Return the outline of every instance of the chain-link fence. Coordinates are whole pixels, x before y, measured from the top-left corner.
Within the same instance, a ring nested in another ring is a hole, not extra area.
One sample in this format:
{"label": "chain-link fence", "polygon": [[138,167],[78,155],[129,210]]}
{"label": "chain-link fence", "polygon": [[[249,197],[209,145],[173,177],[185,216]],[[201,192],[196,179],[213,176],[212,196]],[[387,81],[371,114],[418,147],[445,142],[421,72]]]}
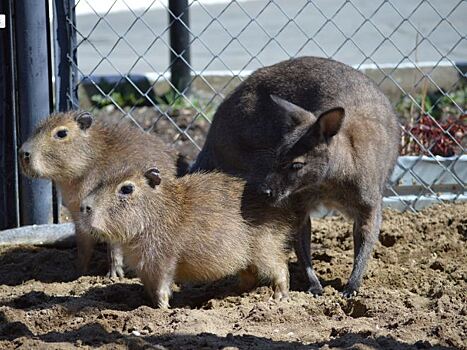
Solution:
{"label": "chain-link fence", "polygon": [[255,69],[293,57],[307,55],[330,57],[360,69],[374,80],[390,98],[399,116],[401,127],[401,154],[385,199],[386,205],[414,210],[434,201],[466,200],[465,185],[467,181],[466,130],[466,99],[465,62],[467,57],[466,32],[467,1],[461,0],[328,0],[324,1],[298,0],[177,0],[68,0],[54,3],[54,46],[56,90],[55,109],[80,108],[89,110],[99,117],[129,121],[149,132],[155,132],[193,160],[202,146],[215,110],[227,94]]}
{"label": "chain-link fence", "polygon": [[[80,78],[78,84],[86,94],[80,94],[80,105],[99,114],[129,119],[146,130],[154,130],[178,146],[180,150],[194,157],[202,145],[213,113],[225,95],[253,70],[291,57],[310,55],[330,57],[361,69],[376,81],[391,99],[399,115],[401,124],[401,155],[413,156],[400,158],[387,194],[386,203],[404,209],[415,209],[435,200],[463,200],[466,180],[465,137],[466,88],[463,61],[467,56],[465,43],[467,5],[466,1],[365,1],[361,0],[311,1],[260,0],[256,1],[191,1],[182,8],[173,8],[166,1],[117,1],[101,2],[81,0],[74,7],[79,16],[72,27],[77,37],[78,63],[76,69]],[[189,79],[180,87],[171,75],[178,60],[188,69]],[[171,27],[181,25],[183,29],[175,34],[187,35],[186,46],[181,50],[174,49]]]}

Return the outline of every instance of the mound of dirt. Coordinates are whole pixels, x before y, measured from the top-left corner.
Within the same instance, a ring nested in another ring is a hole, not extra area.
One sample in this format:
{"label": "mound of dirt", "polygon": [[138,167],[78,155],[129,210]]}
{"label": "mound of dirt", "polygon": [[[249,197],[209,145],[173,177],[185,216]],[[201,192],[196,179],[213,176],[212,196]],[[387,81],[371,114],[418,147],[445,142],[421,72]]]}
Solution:
{"label": "mound of dirt", "polygon": [[466,348],[467,320],[467,204],[452,204],[429,208],[419,213],[399,213],[385,210],[380,243],[376,246],[360,295],[347,301],[339,295],[352,267],[351,224],[340,217],[314,220],[312,245],[316,270],[325,288],[324,296],[316,298],[304,292],[306,282],[293,256],[290,261],[292,298],[287,302],[270,301],[272,290],[264,285],[242,295],[235,294],[236,279],[232,278],[206,285],[183,285],[173,298],[171,310],[160,310],[150,307],[138,278],[127,278],[114,281],[102,276],[106,271],[105,251],[101,248],[94,257],[92,274],[75,279],[75,250],[38,247],[12,247],[0,250],[0,348],[11,349],[62,349],[100,347],[106,349],[322,349],[336,348],[373,349]]}

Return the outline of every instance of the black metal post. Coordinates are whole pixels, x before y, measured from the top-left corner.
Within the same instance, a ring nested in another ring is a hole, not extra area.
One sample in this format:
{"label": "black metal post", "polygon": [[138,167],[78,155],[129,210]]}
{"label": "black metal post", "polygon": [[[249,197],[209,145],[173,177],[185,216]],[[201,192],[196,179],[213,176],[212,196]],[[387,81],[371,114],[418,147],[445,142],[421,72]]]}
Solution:
{"label": "black metal post", "polygon": [[[54,73],[55,83],[54,88],[55,103],[53,107],[54,111],[63,112],[79,107],[77,88],[77,61],[76,38],[76,33],[73,26],[76,22],[75,7],[75,0],[53,0],[53,9],[54,13],[53,20],[54,63]],[[54,185],[53,190],[53,202],[54,222],[58,224],[61,214],[61,205],[62,199],[60,191]]]}
{"label": "black metal post", "polygon": [[[14,2],[15,8],[15,38],[18,99],[19,133],[19,143],[24,142],[32,133],[37,124],[50,113],[50,99],[51,95],[49,89],[50,85],[49,58],[49,37],[47,19],[48,4],[46,0],[23,0]],[[52,187],[50,181],[40,180],[31,180],[21,175],[20,187],[21,211],[21,224],[45,224],[52,220]]]}
{"label": "black metal post", "polygon": [[79,107],[77,92],[77,81],[78,77],[77,70],[76,33],[73,26],[76,22],[75,11],[75,0],[53,0],[54,9],[53,30],[55,67],[54,65],[55,87],[55,110],[62,112]]}
{"label": "black metal post", "polygon": [[185,94],[189,92],[189,87],[191,80],[190,57],[190,43],[189,20],[189,11],[188,0],[169,0],[169,14],[170,36],[170,45],[172,49],[170,53],[171,71],[171,82],[179,92]]}
{"label": "black metal post", "polygon": [[15,102],[15,88],[13,47],[12,12],[11,0],[0,0],[0,14],[5,15],[5,26],[0,29],[0,230],[19,226],[18,184],[18,175],[16,149],[16,125]]}

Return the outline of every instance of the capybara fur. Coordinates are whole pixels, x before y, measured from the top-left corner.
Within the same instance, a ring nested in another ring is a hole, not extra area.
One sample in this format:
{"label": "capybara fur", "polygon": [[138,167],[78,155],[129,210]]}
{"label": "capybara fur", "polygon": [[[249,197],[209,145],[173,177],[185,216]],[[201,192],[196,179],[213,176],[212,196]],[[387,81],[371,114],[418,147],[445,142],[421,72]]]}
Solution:
{"label": "capybara fur", "polygon": [[[147,159],[151,164],[156,164],[165,176],[175,176],[176,172],[175,161],[175,153],[156,136],[144,132],[128,124],[106,123],[94,119],[92,115],[86,112],[71,111],[66,113],[60,113],[49,116],[37,127],[34,133],[21,147],[19,153],[20,162],[23,173],[28,176],[49,179],[55,183],[60,191],[65,205],[69,210],[75,221],[79,212],[79,205],[83,195],[96,185],[99,180],[99,175],[116,162],[124,162],[129,164]],[[78,269],[80,273],[85,273],[88,268],[94,247],[95,240],[88,232],[84,232],[77,228],[76,233],[78,252]],[[110,248],[110,266],[109,277],[123,276],[123,264],[120,247],[117,245]]]}
{"label": "capybara fur", "polygon": [[293,215],[284,216],[284,211],[273,208],[266,212],[256,201],[257,193],[249,194],[244,181],[221,173],[203,173],[188,175],[176,179],[164,177],[156,167],[146,168],[130,168],[124,167],[101,178],[101,183],[81,203],[82,214],[79,224],[103,239],[122,244],[125,260],[141,279],[147,293],[156,307],[168,308],[172,282],[195,282],[211,281],[239,273],[242,289],[250,289],[259,278],[272,282],[276,299],[287,298],[289,282],[286,250],[289,234],[297,223]]}

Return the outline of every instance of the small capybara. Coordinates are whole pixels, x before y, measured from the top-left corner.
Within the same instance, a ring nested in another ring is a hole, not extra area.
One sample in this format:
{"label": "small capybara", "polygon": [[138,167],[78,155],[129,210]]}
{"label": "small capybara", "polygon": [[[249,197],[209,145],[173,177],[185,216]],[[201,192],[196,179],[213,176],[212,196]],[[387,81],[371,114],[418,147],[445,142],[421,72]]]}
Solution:
{"label": "small capybara", "polygon": [[266,212],[255,200],[256,194],[250,195],[245,188],[245,181],[220,173],[199,173],[177,178],[164,178],[156,167],[144,168],[130,168],[124,166],[101,177],[100,184],[81,202],[81,216],[78,225],[102,239],[122,244],[125,260],[141,279],[154,305],[163,308],[168,308],[172,282],[195,282],[211,281],[239,273],[242,289],[251,289],[258,279],[272,281],[275,299],[287,298],[289,281],[286,250],[289,234],[294,231],[294,216],[273,208]]}
{"label": "small capybara", "polygon": [[[96,185],[100,174],[115,163],[123,161],[129,163],[145,160],[157,165],[166,177],[176,174],[176,168],[175,153],[157,137],[129,125],[107,123],[97,120],[88,112],[71,111],[71,112],[54,114],[45,119],[36,129],[34,134],[21,146],[19,153],[20,162],[23,173],[28,176],[49,179],[57,185],[62,195],[64,203],[76,221],[83,194]],[[78,252],[78,269],[80,273],[85,273],[88,269],[95,242],[94,238],[87,232],[77,228],[76,233]],[[110,277],[123,276],[123,263],[121,249],[117,244],[110,248]]]}
{"label": "small capybara", "polygon": [[288,60],[257,70],[237,87],[223,102],[217,110],[205,143],[191,171],[209,171],[217,169],[245,179],[269,200],[270,205],[294,208],[302,218],[302,224],[297,234],[296,252],[304,264],[310,284],[309,291],[315,294],[322,294],[322,287],[312,267],[310,251],[310,225],[309,213],[320,204],[339,210],[354,220],[353,232],[354,242],[354,263],[352,273],[343,292],[345,296],[354,295],[360,286],[364,271],[380,231],[383,190],[397,159],[400,133],[397,118],[389,101],[374,82],[360,72],[344,64],[330,59],[314,57],[302,57]]}

